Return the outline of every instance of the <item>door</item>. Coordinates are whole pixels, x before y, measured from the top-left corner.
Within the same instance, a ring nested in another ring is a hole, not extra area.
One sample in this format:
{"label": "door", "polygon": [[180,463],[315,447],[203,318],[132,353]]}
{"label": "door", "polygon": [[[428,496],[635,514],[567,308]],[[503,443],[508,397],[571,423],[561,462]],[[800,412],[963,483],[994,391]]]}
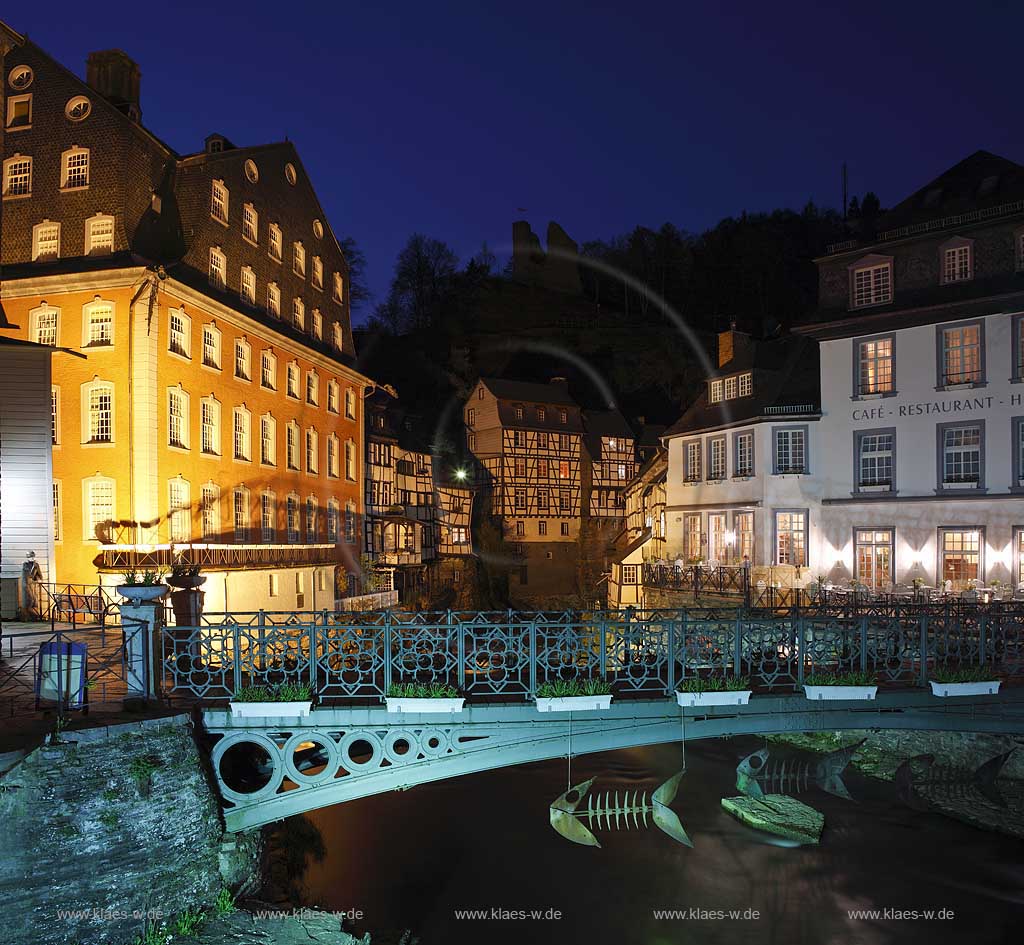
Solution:
{"label": "door", "polygon": [[876,590],[893,583],[893,531],[889,529],[857,529],[855,533],[856,577],[857,582]]}

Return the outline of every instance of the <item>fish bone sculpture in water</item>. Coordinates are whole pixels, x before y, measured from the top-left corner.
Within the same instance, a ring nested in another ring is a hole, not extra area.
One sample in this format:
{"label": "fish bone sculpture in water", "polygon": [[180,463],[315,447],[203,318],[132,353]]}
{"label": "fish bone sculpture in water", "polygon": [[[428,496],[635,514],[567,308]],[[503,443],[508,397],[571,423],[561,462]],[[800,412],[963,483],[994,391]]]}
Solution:
{"label": "fish bone sculpture in water", "polygon": [[793,794],[802,792],[812,785],[824,791],[848,800],[852,799],[842,779],[842,774],[853,755],[866,739],[855,744],[829,753],[819,761],[805,760],[770,760],[769,751],[766,747],[745,757],[738,765],[736,771],[736,787],[746,797],[760,798],[767,794]]}
{"label": "fish bone sculpture in water", "polygon": [[965,798],[976,792],[996,806],[1006,808],[1007,804],[999,789],[997,781],[1003,767],[1016,749],[1011,749],[988,760],[973,770],[954,765],[937,764],[935,756],[931,754],[920,755],[903,761],[896,770],[894,777],[898,796],[902,802],[917,810],[926,810],[930,807],[929,794],[935,793],[950,799],[958,797]]}
{"label": "fish bone sculpture in water", "polygon": [[[578,844],[600,847],[600,843],[590,828],[619,829],[622,824],[630,830],[630,818],[634,828],[647,827],[649,815],[660,829],[679,842],[690,847],[694,846],[677,816],[668,806],[674,799],[684,772],[680,771],[654,791],[648,803],[647,793],[634,790],[630,800],[630,791],[625,791],[620,802],[618,790],[613,797],[610,791],[589,796],[589,790],[596,779],[592,778],[569,789],[550,805],[550,823],[561,836]],[[579,809],[585,797],[588,803],[584,809]]]}

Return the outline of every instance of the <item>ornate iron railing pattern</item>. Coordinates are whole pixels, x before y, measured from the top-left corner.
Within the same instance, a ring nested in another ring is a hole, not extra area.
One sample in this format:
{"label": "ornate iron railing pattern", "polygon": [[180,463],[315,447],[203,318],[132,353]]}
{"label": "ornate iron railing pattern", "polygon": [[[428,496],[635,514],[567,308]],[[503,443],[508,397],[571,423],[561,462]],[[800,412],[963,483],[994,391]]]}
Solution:
{"label": "ornate iron railing pattern", "polygon": [[1002,676],[1024,673],[1024,609],[976,609],[972,612],[901,615],[792,614],[784,617],[674,611],[568,613],[474,612],[339,614],[328,612],[206,615],[202,626],[165,628],[161,631],[160,670],[165,695],[224,699],[244,685],[268,685],[283,681],[307,683],[320,700],[380,700],[393,682],[452,684],[472,700],[532,700],[541,684],[558,679],[606,679],[620,697],[670,695],[685,677],[725,675],[749,676],[755,689],[795,690],[810,673],[860,671],[876,673],[882,683],[924,684],[930,667],[996,664]]}

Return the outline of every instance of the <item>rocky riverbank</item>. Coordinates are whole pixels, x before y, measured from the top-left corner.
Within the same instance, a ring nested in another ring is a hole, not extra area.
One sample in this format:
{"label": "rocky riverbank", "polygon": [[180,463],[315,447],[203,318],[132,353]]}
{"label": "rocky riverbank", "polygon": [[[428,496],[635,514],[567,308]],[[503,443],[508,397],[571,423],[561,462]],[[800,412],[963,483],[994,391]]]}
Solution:
{"label": "rocky riverbank", "polygon": [[[770,741],[817,753],[826,753],[865,740],[852,759],[851,766],[865,775],[893,783],[898,768],[904,761],[922,755],[935,755],[935,765],[954,770],[949,778],[932,778],[941,783],[916,785],[915,791],[923,807],[981,828],[1024,839],[1024,736],[1001,736],[950,732],[880,731],[853,730],[840,732],[792,733],[768,736]],[[1012,751],[995,784],[1006,805],[1000,806],[971,785],[973,771],[990,759],[1007,751]]]}

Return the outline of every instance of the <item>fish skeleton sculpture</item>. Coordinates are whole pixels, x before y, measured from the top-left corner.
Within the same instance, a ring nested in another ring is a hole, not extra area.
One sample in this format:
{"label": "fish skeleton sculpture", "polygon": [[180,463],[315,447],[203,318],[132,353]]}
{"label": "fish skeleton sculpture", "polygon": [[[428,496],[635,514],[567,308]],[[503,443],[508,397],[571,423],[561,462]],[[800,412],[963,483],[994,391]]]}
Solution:
{"label": "fish skeleton sculpture", "polygon": [[[592,778],[569,789],[550,805],[550,823],[557,832],[567,839],[583,845],[601,847],[600,843],[590,828],[619,829],[622,824],[630,830],[630,817],[634,828],[647,827],[649,814],[657,826],[674,839],[690,847],[694,846],[677,816],[668,805],[674,800],[684,771],[680,771],[655,790],[648,801],[646,792],[634,790],[630,800],[630,792],[626,789],[621,800],[617,790],[613,800],[611,791],[589,795],[589,789],[596,779]],[[586,809],[578,809],[585,797],[587,801]]]}
{"label": "fish skeleton sculpture", "polygon": [[747,756],[737,766],[736,788],[747,797],[759,798],[767,794],[788,794],[799,793],[813,785],[828,793],[850,800],[852,799],[842,779],[842,774],[853,755],[866,739],[855,744],[829,753],[817,762],[808,760],[770,761],[768,748],[762,749]]}
{"label": "fish skeleton sculpture", "polygon": [[[935,764],[935,756],[930,754],[916,756],[901,763],[895,772],[894,779],[900,800],[912,808],[920,810],[929,808],[927,794],[936,793],[948,797],[964,797],[975,791],[997,806],[1006,808],[1007,804],[1000,791],[996,781],[1003,767],[1015,749],[1011,749],[988,760],[973,770],[956,766]],[[918,793],[924,788],[924,796]]]}

